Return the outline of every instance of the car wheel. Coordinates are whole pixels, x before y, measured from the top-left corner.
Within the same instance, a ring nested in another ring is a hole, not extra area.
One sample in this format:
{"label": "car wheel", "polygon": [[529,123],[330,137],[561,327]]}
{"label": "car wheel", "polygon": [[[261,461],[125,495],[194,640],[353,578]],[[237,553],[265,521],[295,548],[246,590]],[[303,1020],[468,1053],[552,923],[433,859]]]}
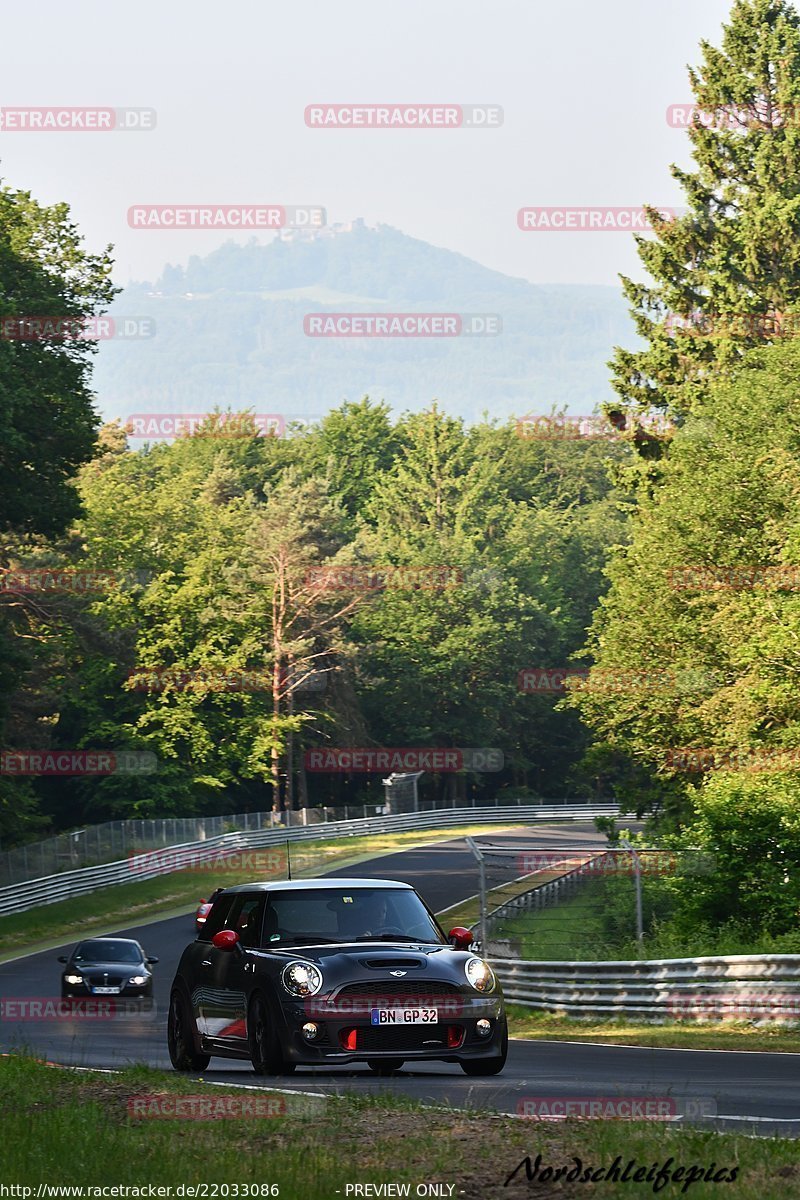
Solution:
{"label": "car wheel", "polygon": [[267,1002],[261,994],[253,997],[250,1004],[247,1026],[248,1032],[248,1047],[253,1068],[257,1075],[273,1075],[288,1074],[294,1071],[295,1064],[286,1062],[282,1054],[274,1021],[271,1016]]}
{"label": "car wheel", "polygon": [[376,1060],[378,1059],[367,1060],[367,1064],[372,1071],[380,1076],[390,1076],[402,1068],[404,1064],[404,1060],[397,1058],[391,1059]]}
{"label": "car wheel", "polygon": [[507,1060],[508,1046],[508,1029],[507,1020],[504,1020],[503,1030],[501,1038],[501,1054],[493,1057],[462,1062],[461,1065],[464,1072],[469,1076],[490,1076],[500,1073],[503,1069]]}
{"label": "car wheel", "polygon": [[168,1022],[168,1051],[173,1068],[178,1071],[201,1071],[206,1069],[210,1062],[210,1055],[196,1053],[188,1003],[180,991],[176,990],[171,994]]}

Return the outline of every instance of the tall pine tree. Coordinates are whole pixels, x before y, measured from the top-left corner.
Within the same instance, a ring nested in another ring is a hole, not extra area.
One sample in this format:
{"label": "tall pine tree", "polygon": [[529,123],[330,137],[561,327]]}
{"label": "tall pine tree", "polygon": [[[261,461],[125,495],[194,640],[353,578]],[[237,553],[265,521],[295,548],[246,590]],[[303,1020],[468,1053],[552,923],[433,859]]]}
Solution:
{"label": "tall pine tree", "polygon": [[688,72],[697,106],[688,133],[697,170],[687,172],[673,165],[671,172],[686,194],[687,211],[676,219],[662,218],[653,208],[648,210],[656,238],[637,238],[639,256],[653,283],[643,284],[621,277],[638,332],[650,344],[638,351],[616,348],[612,366],[614,388],[631,410],[665,409],[680,421],[705,396],[710,378],[731,372],[747,348],[782,335],[792,325],[775,317],[800,308],[800,17],[787,0],[736,0],[719,49],[702,42],[703,66]]}

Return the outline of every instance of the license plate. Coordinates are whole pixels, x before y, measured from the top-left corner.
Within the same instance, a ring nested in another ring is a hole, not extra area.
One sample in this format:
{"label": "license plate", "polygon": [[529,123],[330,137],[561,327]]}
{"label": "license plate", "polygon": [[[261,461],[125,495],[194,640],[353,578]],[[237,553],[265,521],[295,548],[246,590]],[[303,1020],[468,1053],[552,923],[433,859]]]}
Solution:
{"label": "license plate", "polygon": [[103,986],[98,987],[93,987],[92,990],[93,994],[119,994],[121,989],[119,987]]}
{"label": "license plate", "polygon": [[394,1026],[412,1024],[436,1024],[438,1020],[438,1010],[434,1008],[391,1008],[387,1009],[371,1009],[371,1025],[379,1025]]}

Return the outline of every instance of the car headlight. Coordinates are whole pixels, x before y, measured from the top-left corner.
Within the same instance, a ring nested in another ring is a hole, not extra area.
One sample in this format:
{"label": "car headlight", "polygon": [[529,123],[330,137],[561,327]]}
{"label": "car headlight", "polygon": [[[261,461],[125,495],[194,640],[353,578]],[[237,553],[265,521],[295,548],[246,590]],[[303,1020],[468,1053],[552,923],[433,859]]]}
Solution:
{"label": "car headlight", "polygon": [[493,991],[496,985],[494,973],[488,963],[478,957],[472,957],[465,963],[465,971],[468,982],[476,990],[483,993],[489,993]]}
{"label": "car headlight", "polygon": [[303,962],[294,962],[287,965],[282,972],[282,982],[285,990],[294,996],[300,997],[311,996],[320,991],[323,983],[322,972],[312,964]]}
{"label": "car headlight", "polygon": [[84,982],[83,977],[80,975],[72,973],[73,974],[64,974],[64,982],[71,985],[76,985]]}
{"label": "car headlight", "polygon": [[141,986],[147,984],[147,977],[143,975],[137,975],[130,978],[129,981],[130,985]]}

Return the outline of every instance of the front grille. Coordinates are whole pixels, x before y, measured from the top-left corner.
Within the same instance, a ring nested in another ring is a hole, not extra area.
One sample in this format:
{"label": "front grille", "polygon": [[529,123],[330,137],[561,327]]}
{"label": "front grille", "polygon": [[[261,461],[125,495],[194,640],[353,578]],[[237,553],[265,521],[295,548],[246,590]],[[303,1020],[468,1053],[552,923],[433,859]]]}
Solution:
{"label": "front grille", "polygon": [[[130,976],[122,976],[109,973],[107,977],[102,973],[85,973],[84,976],[90,986],[121,986]],[[132,974],[135,973],[132,969]]]}
{"label": "front grille", "polygon": [[390,978],[383,981],[367,981],[343,986],[338,993],[338,997],[384,997],[388,995],[400,997],[413,996],[416,1003],[425,1005],[428,1001],[438,997],[458,995],[460,989],[452,984],[438,981],[418,980],[401,980]]}
{"label": "front grille", "polygon": [[436,1025],[407,1027],[387,1026],[383,1027],[373,1026],[359,1026],[357,1032],[357,1051],[420,1051],[447,1048],[447,1027],[441,1024]]}

